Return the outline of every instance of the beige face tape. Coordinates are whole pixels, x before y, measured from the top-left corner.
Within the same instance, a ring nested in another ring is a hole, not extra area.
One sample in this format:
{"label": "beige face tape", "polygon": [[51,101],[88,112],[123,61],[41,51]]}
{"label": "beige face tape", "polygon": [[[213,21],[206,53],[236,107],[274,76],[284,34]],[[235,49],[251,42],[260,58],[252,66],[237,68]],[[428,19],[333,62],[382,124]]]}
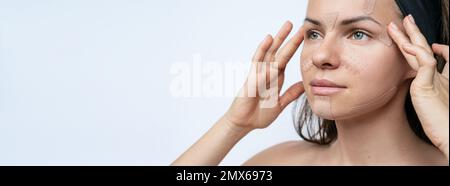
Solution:
{"label": "beige face tape", "polygon": [[[390,47],[393,45],[393,41],[392,40],[389,36],[387,32],[387,25],[382,25],[383,30],[378,31],[382,34],[380,34],[375,38],[378,40],[385,44],[385,45]],[[367,15],[369,15],[373,14],[377,5],[377,0],[364,0],[363,8],[363,12]],[[359,1],[361,0],[357,0],[355,1]]]}
{"label": "beige face tape", "polygon": [[[356,103],[353,103],[351,107],[347,108],[343,108],[339,106],[345,103],[339,102],[343,100],[330,99],[330,114],[334,119],[336,116],[343,117],[349,117],[362,112],[369,110],[374,107],[378,107],[388,102],[397,91],[397,86],[382,90],[378,90],[374,92],[368,92],[367,94],[363,95],[372,99],[363,99],[355,98]],[[340,66],[345,69],[345,71],[356,76],[354,77],[361,75],[362,71],[367,71],[366,66],[364,63],[364,57],[366,56],[355,51],[361,50],[356,47],[358,46],[344,44],[341,51],[340,60]]]}
{"label": "beige face tape", "polygon": [[[340,14],[339,12],[330,12],[332,13],[328,13],[321,17],[324,22],[326,29],[330,31],[335,29],[337,22],[339,18]],[[354,5],[355,4],[361,4],[361,1],[364,1],[361,6],[361,9],[364,14],[369,15],[373,14],[375,10],[377,7],[377,0],[353,0]],[[378,35],[373,38],[375,39],[379,41],[380,41],[387,46],[391,47],[393,45],[393,41],[392,40],[389,36],[387,32],[387,25],[382,25],[382,30],[377,31],[381,34],[376,34]]]}
{"label": "beige face tape", "polygon": [[322,118],[329,119],[331,119],[330,120],[335,118],[332,111],[332,102],[330,97],[326,96],[315,96],[314,99],[314,106],[315,114]]}
{"label": "beige face tape", "polygon": [[342,106],[345,100],[341,100],[333,99],[328,96],[314,96],[314,103],[313,108],[316,115],[322,118],[332,120],[338,120],[342,118],[346,118],[353,117],[357,115],[362,112],[366,112],[371,110],[375,107],[379,107],[387,103],[396,93],[398,87],[393,87],[385,91],[382,91],[374,93],[379,95],[373,95],[369,101],[365,100],[355,104],[355,105],[347,108]]}
{"label": "beige face tape", "polygon": [[333,12],[331,13],[325,14],[323,17],[324,22],[327,29],[330,30],[334,30],[334,29],[336,25],[337,19],[338,21],[339,13],[337,12]]}
{"label": "beige face tape", "polygon": [[378,1],[374,0],[365,0],[364,5],[364,13],[368,15],[372,14],[374,11],[376,6],[376,2]]}
{"label": "beige face tape", "polygon": [[374,95],[370,95],[371,99],[362,101],[349,108],[350,109],[339,107],[341,113],[338,113],[338,111],[335,107],[334,109],[333,106],[336,107],[340,105],[336,99],[333,99],[333,101],[330,101],[330,114],[334,120],[335,118],[336,120],[336,116],[343,117],[351,117],[357,115],[362,112],[366,112],[372,110],[385,104],[396,94],[397,88],[398,87],[393,87],[389,89],[384,91],[380,91],[372,94],[376,94]]}
{"label": "beige face tape", "polygon": [[[382,90],[378,90],[374,92],[368,92],[363,99],[355,98],[351,105],[345,108],[343,106],[347,100],[338,99],[334,99],[333,96],[313,96],[314,105],[310,105],[314,108],[315,114],[322,118],[334,120],[347,117],[351,117],[366,111],[368,111],[375,107],[378,107],[387,103],[397,92],[398,88],[396,86]],[[342,68],[346,69],[345,71],[357,76],[361,74],[362,69],[366,68],[364,64],[365,59],[355,51],[361,50],[354,46],[343,43],[335,42],[336,46],[341,51],[338,51],[340,64]],[[372,39],[377,40],[389,47],[393,46],[393,42],[387,32],[387,26],[383,25],[375,32],[380,33]],[[327,14],[323,18],[327,28],[331,30],[335,28],[340,15],[337,11]],[[366,15],[370,15],[374,13],[377,7],[377,0],[364,0],[363,7],[363,11]],[[314,65],[311,59],[302,61],[302,69],[306,72],[310,70]],[[327,78],[327,73],[321,70],[316,72],[316,77],[321,78]],[[355,0],[355,3],[361,4],[361,0]],[[358,92],[363,90],[354,90]]]}
{"label": "beige face tape", "polygon": [[[339,16],[339,12],[332,12],[327,14],[326,14],[322,17],[325,22],[325,26],[330,30],[333,30],[335,27],[337,20]],[[373,13],[375,9],[377,0],[364,0],[364,3],[362,9],[365,14],[369,15]],[[360,0],[354,0],[354,3],[359,3],[362,1]]]}
{"label": "beige face tape", "polygon": [[[393,46],[393,42],[392,40],[389,36],[387,32],[388,31],[384,31],[382,34],[377,37],[378,40],[385,44],[385,45],[389,47]],[[384,28],[387,29],[386,25]]]}
{"label": "beige face tape", "polygon": [[365,103],[355,106],[351,107],[352,111],[355,110],[364,110],[368,108],[376,106],[385,102],[387,102],[389,97],[394,96],[392,95],[396,93],[397,87],[392,87],[392,88],[379,95],[375,97],[371,100]]}

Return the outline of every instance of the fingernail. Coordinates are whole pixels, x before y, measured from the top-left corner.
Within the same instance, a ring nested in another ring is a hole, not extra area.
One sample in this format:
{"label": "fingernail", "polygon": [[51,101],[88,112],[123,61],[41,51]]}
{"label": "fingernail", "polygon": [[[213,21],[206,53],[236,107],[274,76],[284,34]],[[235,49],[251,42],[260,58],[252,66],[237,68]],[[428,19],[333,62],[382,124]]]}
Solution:
{"label": "fingernail", "polygon": [[283,24],[283,26],[287,26],[287,25],[291,24],[291,21],[288,20],[284,22],[286,23]]}
{"label": "fingernail", "polygon": [[270,34],[267,34],[264,39],[263,42],[267,42],[265,41],[269,40],[270,36]]}
{"label": "fingernail", "polygon": [[414,19],[412,15],[410,14],[408,17],[410,21],[414,24],[416,24]]}

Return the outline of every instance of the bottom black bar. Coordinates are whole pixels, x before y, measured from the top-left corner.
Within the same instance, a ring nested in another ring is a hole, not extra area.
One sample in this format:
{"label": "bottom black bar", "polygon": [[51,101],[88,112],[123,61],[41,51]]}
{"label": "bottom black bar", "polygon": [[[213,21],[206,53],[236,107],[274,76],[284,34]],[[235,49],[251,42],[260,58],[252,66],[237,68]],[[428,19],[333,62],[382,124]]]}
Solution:
{"label": "bottom black bar", "polygon": [[395,180],[407,180],[415,182],[421,179],[426,180],[429,185],[432,182],[441,183],[446,182],[449,172],[449,167],[336,167],[229,167],[176,167],[154,166],[73,166],[69,167],[63,166],[46,166],[42,167],[34,166],[10,166],[6,167],[0,167],[0,177],[2,181],[10,180],[14,183],[26,182],[69,183],[137,183],[144,184],[161,183],[165,185],[180,184],[239,184],[243,183],[248,184],[273,184],[314,182],[318,183],[357,182],[364,180],[364,185],[368,183],[373,184],[388,184]]}

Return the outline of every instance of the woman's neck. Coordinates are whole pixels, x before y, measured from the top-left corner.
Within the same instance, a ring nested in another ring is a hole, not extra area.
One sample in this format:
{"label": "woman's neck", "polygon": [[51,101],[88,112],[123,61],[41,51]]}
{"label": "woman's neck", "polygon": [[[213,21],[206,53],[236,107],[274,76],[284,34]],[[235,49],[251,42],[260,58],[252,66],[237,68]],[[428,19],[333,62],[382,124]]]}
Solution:
{"label": "woman's neck", "polygon": [[334,157],[338,164],[359,165],[375,165],[379,164],[383,165],[390,164],[405,164],[424,163],[425,159],[429,159],[431,154],[436,154],[435,150],[432,146],[427,144],[414,134],[410,127],[404,110],[406,90],[399,91],[395,97],[386,105],[363,116],[349,120],[344,120],[336,121],[336,125],[338,133],[338,139],[331,145],[330,149]]}

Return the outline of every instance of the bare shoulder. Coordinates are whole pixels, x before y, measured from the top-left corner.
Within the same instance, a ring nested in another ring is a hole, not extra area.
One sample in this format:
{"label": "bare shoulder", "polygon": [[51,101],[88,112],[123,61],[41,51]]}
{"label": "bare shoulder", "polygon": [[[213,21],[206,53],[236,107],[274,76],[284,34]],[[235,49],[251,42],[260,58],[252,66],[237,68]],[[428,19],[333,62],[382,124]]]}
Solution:
{"label": "bare shoulder", "polygon": [[244,163],[243,165],[247,166],[262,165],[309,165],[314,164],[322,153],[325,149],[324,147],[319,145],[304,141],[289,141],[287,142],[281,143],[273,146],[255,155]]}

